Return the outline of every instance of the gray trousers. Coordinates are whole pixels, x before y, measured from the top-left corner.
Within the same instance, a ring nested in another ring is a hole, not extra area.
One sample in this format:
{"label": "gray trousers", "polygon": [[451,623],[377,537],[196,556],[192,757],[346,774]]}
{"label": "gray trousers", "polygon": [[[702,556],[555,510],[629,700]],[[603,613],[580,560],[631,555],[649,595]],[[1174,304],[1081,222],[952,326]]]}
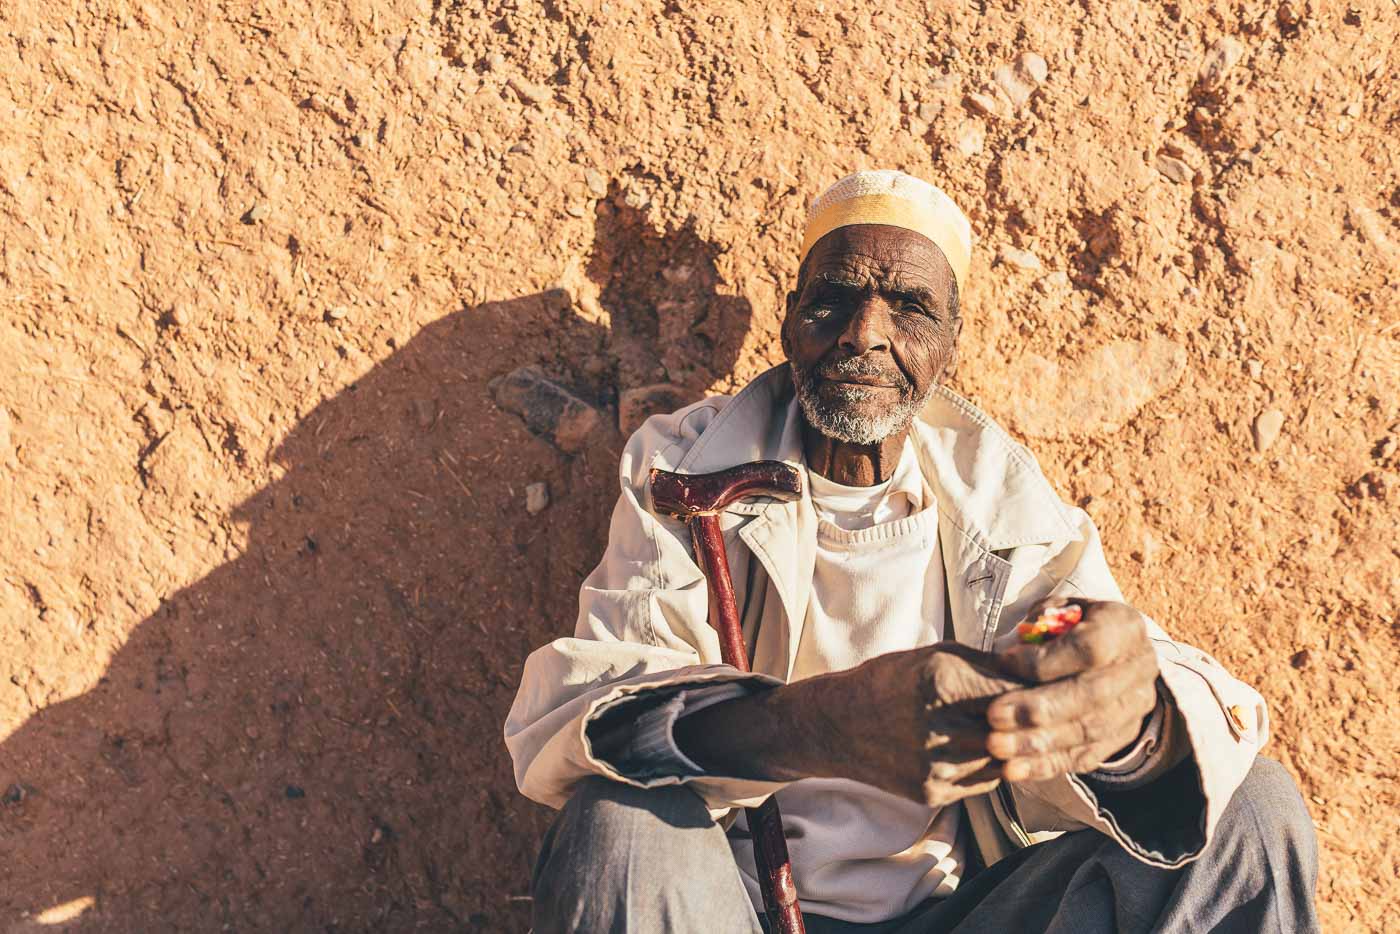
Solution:
{"label": "gray trousers", "polygon": [[[902,918],[865,925],[805,914],[808,934],[975,932],[1240,932],[1311,932],[1319,929],[1313,904],[1316,875],[1316,842],[1310,817],[1290,776],[1277,762],[1260,758],[1227,807],[1209,847],[1198,859],[1178,870],[1160,870],[1137,861],[1111,839],[1094,831],[1075,832],[1022,850],[969,878],[948,898],[927,901]],[[680,786],[646,791],[596,777],[581,784],[546,837],[533,879],[534,934],[558,932],[760,934],[764,929],[750,904],[724,834],[695,794]]]}

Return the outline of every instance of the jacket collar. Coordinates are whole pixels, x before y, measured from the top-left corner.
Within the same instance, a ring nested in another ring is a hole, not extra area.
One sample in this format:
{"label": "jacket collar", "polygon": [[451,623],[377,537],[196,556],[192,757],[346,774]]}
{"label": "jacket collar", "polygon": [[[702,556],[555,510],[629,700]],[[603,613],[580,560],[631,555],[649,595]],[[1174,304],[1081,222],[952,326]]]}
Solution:
{"label": "jacket collar", "polygon": [[[938,388],[910,432],[926,479],[938,499],[940,514],[952,521],[959,530],[989,551],[1029,544],[1068,540],[1076,535],[1062,507],[1031,455],[974,405],[945,387]],[[795,399],[787,363],[762,373],[726,404],[677,467],[682,472],[705,473],[756,460],[773,459],[787,463],[807,475],[801,440],[799,408]],[[736,504],[732,511],[754,515],[767,512],[772,500]],[[808,500],[805,483],[803,505]],[[787,504],[794,511],[799,504]]]}

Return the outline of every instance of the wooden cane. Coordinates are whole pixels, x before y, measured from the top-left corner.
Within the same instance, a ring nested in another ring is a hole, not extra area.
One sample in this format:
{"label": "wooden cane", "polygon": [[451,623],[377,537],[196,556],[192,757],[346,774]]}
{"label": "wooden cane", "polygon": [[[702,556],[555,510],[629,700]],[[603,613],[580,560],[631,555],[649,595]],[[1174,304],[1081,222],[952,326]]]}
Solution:
{"label": "wooden cane", "polygon": [[[707,581],[709,622],[718,634],[724,663],[748,673],[750,665],[718,517],[733,502],[749,496],[766,496],[787,501],[801,495],[802,485],[800,472],[778,461],[760,461],[708,474],[689,475],[654,469],[650,473],[652,505],[658,511],[685,521],[692,535],[696,559]],[[760,806],[746,809],[764,907],[773,931],[782,934],[802,934],[804,927],[777,801],[771,795]]]}

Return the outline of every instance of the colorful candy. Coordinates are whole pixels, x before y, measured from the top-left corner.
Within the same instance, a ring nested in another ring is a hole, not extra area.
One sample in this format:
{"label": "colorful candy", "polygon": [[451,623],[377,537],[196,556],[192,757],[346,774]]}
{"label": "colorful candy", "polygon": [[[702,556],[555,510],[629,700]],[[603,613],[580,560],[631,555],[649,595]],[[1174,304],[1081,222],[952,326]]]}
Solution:
{"label": "colorful candy", "polygon": [[1062,635],[1083,620],[1083,609],[1075,603],[1062,606],[1046,608],[1036,620],[1018,623],[1017,631],[1021,642],[1027,644],[1040,644]]}

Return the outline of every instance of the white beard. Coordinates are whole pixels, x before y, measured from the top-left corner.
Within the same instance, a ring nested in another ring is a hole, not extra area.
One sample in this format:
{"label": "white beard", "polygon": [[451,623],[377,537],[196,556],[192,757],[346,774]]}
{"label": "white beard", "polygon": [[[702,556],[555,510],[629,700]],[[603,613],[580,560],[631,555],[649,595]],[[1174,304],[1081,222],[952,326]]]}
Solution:
{"label": "white beard", "polygon": [[[846,443],[868,445],[877,443],[907,428],[922,409],[935,390],[933,385],[919,398],[903,398],[896,404],[887,407],[877,416],[854,415],[847,411],[827,409],[817,394],[817,381],[811,374],[800,370],[795,365],[792,369],[794,386],[799,403],[809,424],[824,435]],[[859,402],[868,399],[876,391],[852,385],[834,387],[835,395],[848,401]]]}

